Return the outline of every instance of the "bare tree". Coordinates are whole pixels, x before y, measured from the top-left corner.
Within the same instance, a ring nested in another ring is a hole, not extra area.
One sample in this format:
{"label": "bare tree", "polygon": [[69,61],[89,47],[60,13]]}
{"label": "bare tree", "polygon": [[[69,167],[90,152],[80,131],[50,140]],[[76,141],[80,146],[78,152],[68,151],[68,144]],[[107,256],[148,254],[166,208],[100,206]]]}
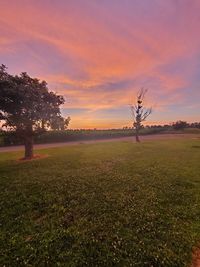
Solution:
{"label": "bare tree", "polygon": [[143,88],[141,88],[137,95],[136,103],[132,105],[131,104],[131,108],[133,119],[133,125],[135,129],[135,132],[136,142],[140,142],[139,135],[139,130],[141,129],[142,123],[142,122],[146,120],[146,119],[152,112],[152,108],[148,108],[144,107],[143,101],[144,103],[144,98],[148,90]]}

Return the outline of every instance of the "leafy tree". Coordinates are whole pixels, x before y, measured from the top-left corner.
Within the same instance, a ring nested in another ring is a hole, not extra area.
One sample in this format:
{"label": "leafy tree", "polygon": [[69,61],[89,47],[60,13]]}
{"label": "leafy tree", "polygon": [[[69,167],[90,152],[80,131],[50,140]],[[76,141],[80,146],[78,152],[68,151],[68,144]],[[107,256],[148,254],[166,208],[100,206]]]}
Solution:
{"label": "leafy tree", "polygon": [[[61,116],[60,107],[64,102],[64,98],[48,90],[47,83],[35,78],[31,78],[26,72],[14,76],[7,73],[5,65],[0,65],[0,121],[4,122],[3,126],[10,130],[15,131],[18,136],[23,139],[25,147],[25,159],[29,159],[33,157],[33,141],[34,135],[39,134],[48,129],[51,129],[64,127],[65,123],[65,119]],[[56,128],[55,125],[55,120],[56,122]]]}
{"label": "leafy tree", "polygon": [[174,123],[173,124],[173,128],[176,130],[181,130],[187,127],[188,127],[188,123],[186,121],[182,121],[180,120]]}
{"label": "leafy tree", "polygon": [[200,129],[200,122],[194,122],[188,125],[192,128],[196,128]]}
{"label": "leafy tree", "polygon": [[135,104],[131,105],[131,109],[133,118],[133,125],[135,129],[135,132],[136,142],[140,142],[139,135],[139,131],[142,127],[142,122],[146,120],[146,119],[152,112],[152,108],[145,108],[143,104],[145,95],[147,93],[147,89],[143,89],[143,87],[139,92],[137,96],[137,99]]}

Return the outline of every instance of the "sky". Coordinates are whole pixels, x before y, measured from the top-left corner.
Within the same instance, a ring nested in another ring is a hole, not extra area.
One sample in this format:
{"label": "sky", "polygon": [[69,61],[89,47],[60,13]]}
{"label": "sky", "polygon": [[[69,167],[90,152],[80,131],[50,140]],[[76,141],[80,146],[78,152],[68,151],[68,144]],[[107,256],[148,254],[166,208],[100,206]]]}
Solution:
{"label": "sky", "polygon": [[25,71],[31,76],[46,80],[50,89],[64,96],[66,101],[62,109],[62,115],[71,117],[70,128],[120,128],[126,126],[132,126],[132,119],[130,109],[130,104],[134,103],[138,90],[142,87],[147,88],[148,92],[145,99],[145,105],[154,109],[146,124],[161,124],[170,123],[178,120],[195,121],[200,121],[200,0],[41,0],[0,0],[0,64],[6,64],[9,73],[18,74]]}

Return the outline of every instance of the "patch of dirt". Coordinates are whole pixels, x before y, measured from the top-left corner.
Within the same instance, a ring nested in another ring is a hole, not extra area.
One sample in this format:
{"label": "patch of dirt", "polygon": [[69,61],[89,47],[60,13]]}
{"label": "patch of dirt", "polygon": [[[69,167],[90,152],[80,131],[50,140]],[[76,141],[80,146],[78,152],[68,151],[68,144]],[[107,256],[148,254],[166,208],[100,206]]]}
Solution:
{"label": "patch of dirt", "polygon": [[62,222],[62,226],[66,228],[67,228],[73,224],[75,220],[74,216],[75,215],[71,213],[67,213],[64,217]]}
{"label": "patch of dirt", "polygon": [[27,242],[31,241],[33,237],[30,235],[29,235],[25,237],[25,242]]}
{"label": "patch of dirt", "polygon": [[195,248],[193,251],[192,260],[192,265],[191,263],[190,267],[200,267],[200,248]]}
{"label": "patch of dirt", "polygon": [[34,219],[36,220],[34,220],[36,224],[40,225],[41,224],[46,220],[47,216],[48,215],[44,214],[36,218]]}
{"label": "patch of dirt", "polygon": [[29,159],[21,158],[16,161],[20,163],[21,162],[27,162],[35,160],[38,160],[44,158],[46,158],[50,155],[44,155],[36,154],[31,158]]}

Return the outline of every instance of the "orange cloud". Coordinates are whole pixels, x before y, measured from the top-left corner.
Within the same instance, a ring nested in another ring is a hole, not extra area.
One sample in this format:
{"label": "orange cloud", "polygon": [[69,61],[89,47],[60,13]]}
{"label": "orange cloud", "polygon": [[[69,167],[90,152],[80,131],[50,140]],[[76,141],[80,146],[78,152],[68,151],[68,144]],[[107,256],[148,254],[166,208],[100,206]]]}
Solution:
{"label": "orange cloud", "polygon": [[[200,1],[193,0],[189,2],[184,0],[181,4],[177,1],[156,1],[150,2],[146,0],[141,2],[127,1],[125,5],[119,1],[60,1],[36,1],[14,0],[8,1],[2,0],[0,12],[1,21],[0,54],[8,66],[13,72],[26,70],[31,74],[47,80],[51,88],[65,95],[67,101],[64,108],[86,108],[92,111],[122,107],[129,109],[128,105],[133,100],[138,89],[142,86],[149,88],[148,104],[151,106],[156,104],[155,108],[162,112],[168,109],[168,106],[183,101],[189,106],[191,101],[188,96],[190,90],[197,96],[199,80],[195,74],[196,66],[195,61],[199,54],[200,38],[198,33],[200,24],[199,19]],[[73,125],[98,125],[102,127],[111,124],[115,125],[127,123],[127,118],[104,122],[91,114],[84,118],[83,114],[75,115]],[[193,62],[181,72],[176,69],[188,64],[188,58]],[[163,66],[169,66],[171,72],[163,70]],[[176,67],[172,66],[178,62]]]}

